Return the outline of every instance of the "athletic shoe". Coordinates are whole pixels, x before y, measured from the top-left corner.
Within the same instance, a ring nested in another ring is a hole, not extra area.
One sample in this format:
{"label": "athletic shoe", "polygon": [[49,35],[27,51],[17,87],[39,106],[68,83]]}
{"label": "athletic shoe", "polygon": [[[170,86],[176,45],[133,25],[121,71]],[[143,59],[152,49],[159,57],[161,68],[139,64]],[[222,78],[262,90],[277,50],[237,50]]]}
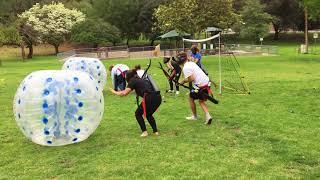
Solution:
{"label": "athletic shoe", "polygon": [[207,119],[205,123],[205,125],[210,125],[212,122],[212,118],[208,119]]}
{"label": "athletic shoe", "polygon": [[180,94],[179,91],[176,91],[176,95],[179,95]]}
{"label": "athletic shoe", "polygon": [[172,90],[168,90],[168,93],[173,93],[175,91]]}
{"label": "athletic shoe", "polygon": [[186,117],[187,120],[197,120],[199,119],[195,116],[193,115],[189,117]]}
{"label": "athletic shoe", "polygon": [[158,132],[154,132],[154,135],[158,136],[160,134]]}
{"label": "athletic shoe", "polygon": [[145,131],[139,136],[143,137],[147,137],[148,136],[148,132],[146,131]]}

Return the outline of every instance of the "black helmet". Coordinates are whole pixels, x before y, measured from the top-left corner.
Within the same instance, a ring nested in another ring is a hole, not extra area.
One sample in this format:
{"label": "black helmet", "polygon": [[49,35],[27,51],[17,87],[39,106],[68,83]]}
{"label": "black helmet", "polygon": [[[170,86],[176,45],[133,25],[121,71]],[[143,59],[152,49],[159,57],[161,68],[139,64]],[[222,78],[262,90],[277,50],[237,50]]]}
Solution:
{"label": "black helmet", "polygon": [[177,63],[180,65],[184,63],[186,61],[187,61],[188,58],[186,53],[184,52],[180,52],[177,56]]}
{"label": "black helmet", "polygon": [[135,69],[131,70],[129,70],[125,72],[125,78],[128,83],[129,83],[130,80],[134,77],[136,77],[137,73]]}

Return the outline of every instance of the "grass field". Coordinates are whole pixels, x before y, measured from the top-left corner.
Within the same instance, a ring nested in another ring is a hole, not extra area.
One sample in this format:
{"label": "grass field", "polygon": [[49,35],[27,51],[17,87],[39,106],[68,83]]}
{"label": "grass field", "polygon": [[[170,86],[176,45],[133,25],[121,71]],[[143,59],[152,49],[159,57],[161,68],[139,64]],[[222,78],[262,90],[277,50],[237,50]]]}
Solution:
{"label": "grass field", "polygon": [[[160,132],[160,137],[151,136],[144,138],[139,137],[140,131],[134,117],[135,103],[135,95],[121,98],[113,96],[108,92],[104,92],[105,98],[105,111],[103,119],[96,132],[85,141],[77,144],[60,147],[44,147],[35,144],[26,139],[17,127],[12,112],[12,99],[21,80],[32,71],[46,69],[60,69],[62,65],[55,57],[37,57],[25,63],[17,60],[5,60],[0,70],[0,179],[18,179],[22,178],[33,179],[74,179],[78,178],[147,179],[185,179],[196,178],[205,179],[219,178],[260,179],[291,178],[316,179],[320,178],[320,117],[319,113],[320,101],[320,57],[309,55],[296,55],[293,45],[280,48],[280,56],[262,57],[239,57],[239,61],[247,77],[252,94],[247,96],[241,95],[225,94],[219,98],[221,103],[217,105],[209,104],[210,111],[214,116],[214,123],[210,126],[203,125],[203,113],[201,121],[189,122],[184,119],[190,112],[187,101],[186,90],[177,97],[173,96],[165,96],[166,101],[155,115]],[[154,61],[152,68],[149,71],[164,91],[166,87],[164,78]],[[113,60],[104,62],[106,66],[119,62],[132,66],[139,63],[144,67],[148,60]],[[210,73],[214,73],[216,69],[216,57],[207,57],[203,60]]]}

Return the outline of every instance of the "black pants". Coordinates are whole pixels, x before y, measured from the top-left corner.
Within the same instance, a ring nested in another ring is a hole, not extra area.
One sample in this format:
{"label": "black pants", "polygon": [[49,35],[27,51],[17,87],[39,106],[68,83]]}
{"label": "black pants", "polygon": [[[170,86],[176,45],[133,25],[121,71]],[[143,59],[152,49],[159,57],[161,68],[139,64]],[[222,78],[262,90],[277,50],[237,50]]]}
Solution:
{"label": "black pants", "polygon": [[[180,73],[176,74],[176,76],[174,78],[175,81],[178,82],[179,82],[180,77],[181,73]],[[173,81],[170,81],[169,79],[170,89],[171,90],[173,90]],[[179,87],[180,86],[176,85],[176,91],[179,91]]]}
{"label": "black pants", "polygon": [[[156,92],[154,93],[150,93],[145,95],[144,102],[145,100],[145,104],[146,110],[145,108],[146,113],[146,117],[153,130],[153,132],[158,132],[157,127],[155,120],[153,116],[153,113],[157,110],[160,105],[162,101],[160,92]],[[144,114],[143,104],[141,103],[138,107],[135,113],[136,119],[137,120],[142,131],[146,131],[146,127],[143,116]]]}
{"label": "black pants", "polygon": [[126,81],[124,77],[120,74],[121,75],[116,75],[115,78],[114,90],[116,91],[120,90],[121,91],[125,89],[126,87]]}

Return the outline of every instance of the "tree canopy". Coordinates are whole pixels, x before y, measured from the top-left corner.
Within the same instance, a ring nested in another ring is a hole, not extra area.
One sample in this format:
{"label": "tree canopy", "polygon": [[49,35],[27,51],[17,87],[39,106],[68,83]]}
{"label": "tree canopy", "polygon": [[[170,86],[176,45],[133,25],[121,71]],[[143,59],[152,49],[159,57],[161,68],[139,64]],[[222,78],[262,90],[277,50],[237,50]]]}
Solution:
{"label": "tree canopy", "polygon": [[46,42],[54,46],[57,54],[59,45],[65,41],[66,37],[72,30],[73,26],[85,20],[85,15],[81,12],[77,10],[65,8],[64,4],[60,3],[54,3],[47,5],[42,6],[38,3],[27,11],[24,12],[20,15],[21,21],[30,26],[37,32],[38,32],[40,36],[42,41]]}
{"label": "tree canopy", "polygon": [[272,17],[268,13],[264,12],[264,6],[257,0],[247,0],[246,3],[241,12],[241,14],[243,21],[240,32],[241,36],[246,37],[254,41],[258,41],[260,37],[261,38],[265,37],[265,36],[269,31],[269,25],[271,21]]}
{"label": "tree canopy", "polygon": [[119,29],[116,27],[100,19],[87,19],[87,20],[79,24],[74,26],[72,31],[71,34],[71,39],[73,42],[91,44],[95,47],[96,47],[100,44],[107,43],[111,43],[114,45],[119,42],[120,42],[121,38]]}
{"label": "tree canopy", "polygon": [[201,31],[208,27],[215,26],[222,28],[226,28],[231,26],[233,24],[238,20],[238,16],[234,13],[233,4],[232,0],[224,0],[222,4],[220,0],[174,0],[167,3],[159,6],[156,11],[154,15],[156,19],[156,26],[163,31],[168,31],[174,29],[180,30],[181,31],[188,32],[193,34]]}

